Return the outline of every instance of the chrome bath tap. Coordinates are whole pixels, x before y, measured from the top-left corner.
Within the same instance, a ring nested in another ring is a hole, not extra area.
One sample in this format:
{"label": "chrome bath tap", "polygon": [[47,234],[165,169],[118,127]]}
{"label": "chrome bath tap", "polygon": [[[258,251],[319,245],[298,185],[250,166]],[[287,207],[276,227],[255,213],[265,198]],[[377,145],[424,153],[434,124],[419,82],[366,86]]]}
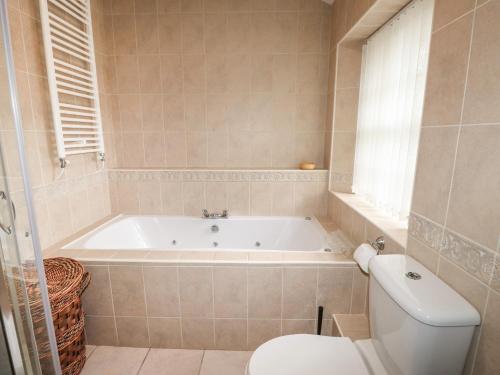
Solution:
{"label": "chrome bath tap", "polygon": [[229,216],[228,210],[223,210],[222,213],[215,212],[211,213],[206,209],[203,209],[202,214],[202,218],[209,219],[227,219]]}

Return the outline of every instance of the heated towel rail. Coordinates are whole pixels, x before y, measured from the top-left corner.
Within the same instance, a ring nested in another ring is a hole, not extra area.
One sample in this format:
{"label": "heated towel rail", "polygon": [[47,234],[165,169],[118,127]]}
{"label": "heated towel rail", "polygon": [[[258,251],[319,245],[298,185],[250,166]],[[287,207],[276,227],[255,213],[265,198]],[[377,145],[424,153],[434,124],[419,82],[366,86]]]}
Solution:
{"label": "heated towel rail", "polygon": [[97,153],[100,160],[104,160],[104,144],[98,90],[91,17],[90,0],[39,0],[46,63],[58,157],[60,161],[61,168],[65,168],[67,164],[67,156],[90,153]]}

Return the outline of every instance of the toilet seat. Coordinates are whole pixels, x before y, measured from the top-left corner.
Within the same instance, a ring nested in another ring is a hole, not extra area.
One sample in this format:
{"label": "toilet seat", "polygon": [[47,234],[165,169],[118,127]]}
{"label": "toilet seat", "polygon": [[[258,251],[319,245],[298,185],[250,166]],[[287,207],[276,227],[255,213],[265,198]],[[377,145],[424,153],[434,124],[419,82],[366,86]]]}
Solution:
{"label": "toilet seat", "polygon": [[349,338],[321,336],[306,334],[297,334],[275,338],[260,346],[253,354],[248,364],[247,375],[347,375],[366,375],[370,374],[360,354],[353,343]]}

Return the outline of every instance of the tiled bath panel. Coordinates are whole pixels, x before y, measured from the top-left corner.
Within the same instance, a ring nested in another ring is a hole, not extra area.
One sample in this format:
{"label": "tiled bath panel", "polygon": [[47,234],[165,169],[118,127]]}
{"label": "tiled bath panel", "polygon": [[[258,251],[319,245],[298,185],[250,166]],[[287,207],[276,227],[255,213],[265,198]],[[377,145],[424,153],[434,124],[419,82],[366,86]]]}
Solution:
{"label": "tiled bath panel", "polygon": [[231,350],[253,350],[266,341],[278,336],[296,333],[316,333],[317,306],[325,306],[322,334],[331,335],[332,314],[358,314],[365,313],[368,279],[355,265],[331,266],[305,265],[289,266],[277,265],[220,265],[216,264],[170,265],[135,264],[127,265],[87,263],[86,267],[94,279],[82,298],[86,315],[86,335],[88,344],[138,347]]}

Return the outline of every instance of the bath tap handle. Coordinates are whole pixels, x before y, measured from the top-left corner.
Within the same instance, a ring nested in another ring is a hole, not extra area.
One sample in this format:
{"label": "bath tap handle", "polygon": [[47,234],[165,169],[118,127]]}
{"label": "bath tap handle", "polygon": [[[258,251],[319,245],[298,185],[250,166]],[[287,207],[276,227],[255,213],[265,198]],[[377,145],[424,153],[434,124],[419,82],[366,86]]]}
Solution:
{"label": "bath tap handle", "polygon": [[202,217],[205,218],[209,218],[210,216],[210,215],[207,209],[203,209],[202,212]]}

